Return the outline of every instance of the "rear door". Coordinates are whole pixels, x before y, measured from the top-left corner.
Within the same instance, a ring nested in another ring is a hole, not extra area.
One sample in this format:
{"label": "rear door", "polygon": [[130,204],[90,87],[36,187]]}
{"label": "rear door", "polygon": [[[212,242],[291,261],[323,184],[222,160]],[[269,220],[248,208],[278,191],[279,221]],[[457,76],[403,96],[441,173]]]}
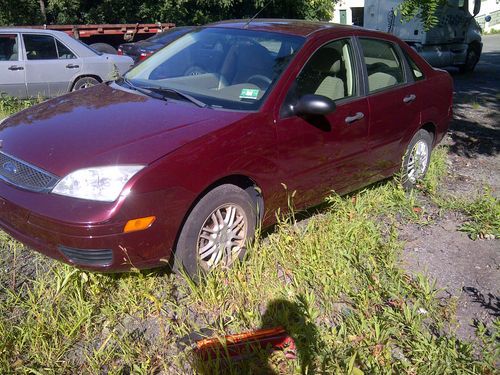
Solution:
{"label": "rear door", "polygon": [[7,95],[25,98],[27,93],[25,77],[25,64],[20,53],[21,51],[19,34],[15,33],[4,33],[0,35],[0,93],[6,93]]}
{"label": "rear door", "polygon": [[363,37],[359,39],[367,76],[367,86],[371,118],[368,137],[371,158],[374,162],[373,167],[375,172],[381,177],[391,175],[396,168],[400,166],[405,149],[403,139],[410,129],[417,129],[420,122],[420,114],[422,98],[416,86],[406,70],[406,66],[401,56],[399,47],[394,43],[381,39]]}
{"label": "rear door", "polygon": [[28,92],[28,96],[56,96],[68,92],[73,81],[76,77],[81,69],[82,62],[69,48],[51,35],[41,34],[23,34],[23,39],[27,58],[26,67],[26,76]]}

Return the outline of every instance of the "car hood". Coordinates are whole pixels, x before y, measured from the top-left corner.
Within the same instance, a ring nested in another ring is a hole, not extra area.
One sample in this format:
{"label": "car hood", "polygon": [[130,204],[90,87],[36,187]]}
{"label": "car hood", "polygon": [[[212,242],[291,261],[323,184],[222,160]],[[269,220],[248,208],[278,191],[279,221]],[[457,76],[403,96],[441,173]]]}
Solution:
{"label": "car hood", "polygon": [[191,103],[173,100],[163,101],[125,90],[114,84],[108,85],[102,84],[53,99],[23,111],[5,120],[0,126],[0,150],[14,157],[27,162],[61,177],[77,169],[96,166],[123,164],[149,164],[185,144],[210,132],[242,118],[245,114],[197,107]]}

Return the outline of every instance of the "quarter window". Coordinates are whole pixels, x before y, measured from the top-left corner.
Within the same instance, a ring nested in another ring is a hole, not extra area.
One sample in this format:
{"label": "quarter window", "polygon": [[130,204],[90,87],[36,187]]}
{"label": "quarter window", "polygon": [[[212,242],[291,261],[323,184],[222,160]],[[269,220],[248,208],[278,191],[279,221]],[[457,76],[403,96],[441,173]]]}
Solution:
{"label": "quarter window", "polygon": [[373,92],[398,85],[405,82],[402,64],[400,59],[392,43],[380,40],[370,39],[360,39],[365,63],[367,68],[368,77],[369,91]]}
{"label": "quarter window", "polygon": [[418,81],[424,79],[424,75],[422,71],[418,66],[414,60],[412,59],[408,53],[404,52],[404,54],[407,60],[410,67],[410,69],[412,73],[412,75],[415,81]]}
{"label": "quarter window", "polygon": [[74,54],[63,44],[57,40],[56,41],[56,42],[58,54],[59,59],[72,59],[76,58]]}
{"label": "quarter window", "polygon": [[297,78],[291,90],[288,95],[287,104],[292,104],[301,97],[307,94],[312,94],[321,95],[335,101],[354,96],[356,92],[356,84],[354,78],[354,61],[350,41],[346,39],[332,42],[325,45],[316,51],[306,64]]}
{"label": "quarter window", "polygon": [[15,34],[9,35],[0,35],[0,61],[18,61],[18,39]]}

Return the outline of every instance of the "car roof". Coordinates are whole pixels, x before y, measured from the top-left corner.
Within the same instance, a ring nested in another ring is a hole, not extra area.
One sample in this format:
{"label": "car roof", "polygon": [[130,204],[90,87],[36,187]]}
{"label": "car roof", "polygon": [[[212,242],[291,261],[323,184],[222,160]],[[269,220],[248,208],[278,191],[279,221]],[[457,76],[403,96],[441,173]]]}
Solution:
{"label": "car roof", "polygon": [[213,23],[206,26],[211,27],[230,28],[237,29],[243,29],[264,31],[275,32],[306,37],[317,32],[328,29],[339,30],[354,30],[359,28],[354,26],[343,25],[327,22],[287,19],[263,19],[245,20],[231,20]]}
{"label": "car roof", "polygon": [[0,33],[35,33],[40,34],[55,35],[59,36],[63,35],[67,35],[67,34],[61,31],[44,29],[40,28],[24,27],[4,27],[0,28]]}

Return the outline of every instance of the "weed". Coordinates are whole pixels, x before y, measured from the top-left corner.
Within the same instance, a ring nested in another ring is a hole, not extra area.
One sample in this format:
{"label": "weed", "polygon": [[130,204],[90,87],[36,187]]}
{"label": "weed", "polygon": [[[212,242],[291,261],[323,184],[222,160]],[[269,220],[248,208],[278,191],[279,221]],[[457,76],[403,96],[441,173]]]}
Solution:
{"label": "weed", "polygon": [[14,97],[8,96],[2,93],[0,96],[0,119],[1,119],[15,113],[27,108],[31,106],[42,102],[43,100],[41,97],[28,99],[19,99]]}
{"label": "weed", "polygon": [[[137,272],[121,275],[106,275],[84,272],[34,255],[4,234],[0,234],[0,373],[157,373],[182,374],[187,372],[245,374],[270,372],[288,374],[336,373],[355,374],[407,373],[432,374],[460,373],[475,374],[494,372],[495,342],[483,328],[481,356],[475,354],[472,346],[445,332],[453,307],[445,309],[437,302],[435,286],[422,276],[408,277],[398,263],[402,247],[396,228],[399,220],[421,220],[415,209],[419,204],[417,194],[405,192],[396,181],[386,181],[344,197],[332,193],[322,214],[303,221],[280,219],[275,231],[252,245],[246,261],[227,271],[216,270],[196,285],[188,279],[159,271]],[[226,363],[220,359],[199,367],[189,348],[181,345],[181,338],[196,332],[219,336],[282,325],[297,343],[297,360],[287,360],[279,353],[271,355],[266,351],[239,363]],[[445,164],[445,151],[438,150],[434,155],[427,179],[422,183],[426,192],[434,193]],[[494,216],[486,213],[498,204],[485,197],[467,207],[472,217],[477,210],[483,212],[473,220],[495,226]],[[47,267],[35,270],[31,278],[21,278],[12,264],[14,252],[16,262],[46,262]]]}

